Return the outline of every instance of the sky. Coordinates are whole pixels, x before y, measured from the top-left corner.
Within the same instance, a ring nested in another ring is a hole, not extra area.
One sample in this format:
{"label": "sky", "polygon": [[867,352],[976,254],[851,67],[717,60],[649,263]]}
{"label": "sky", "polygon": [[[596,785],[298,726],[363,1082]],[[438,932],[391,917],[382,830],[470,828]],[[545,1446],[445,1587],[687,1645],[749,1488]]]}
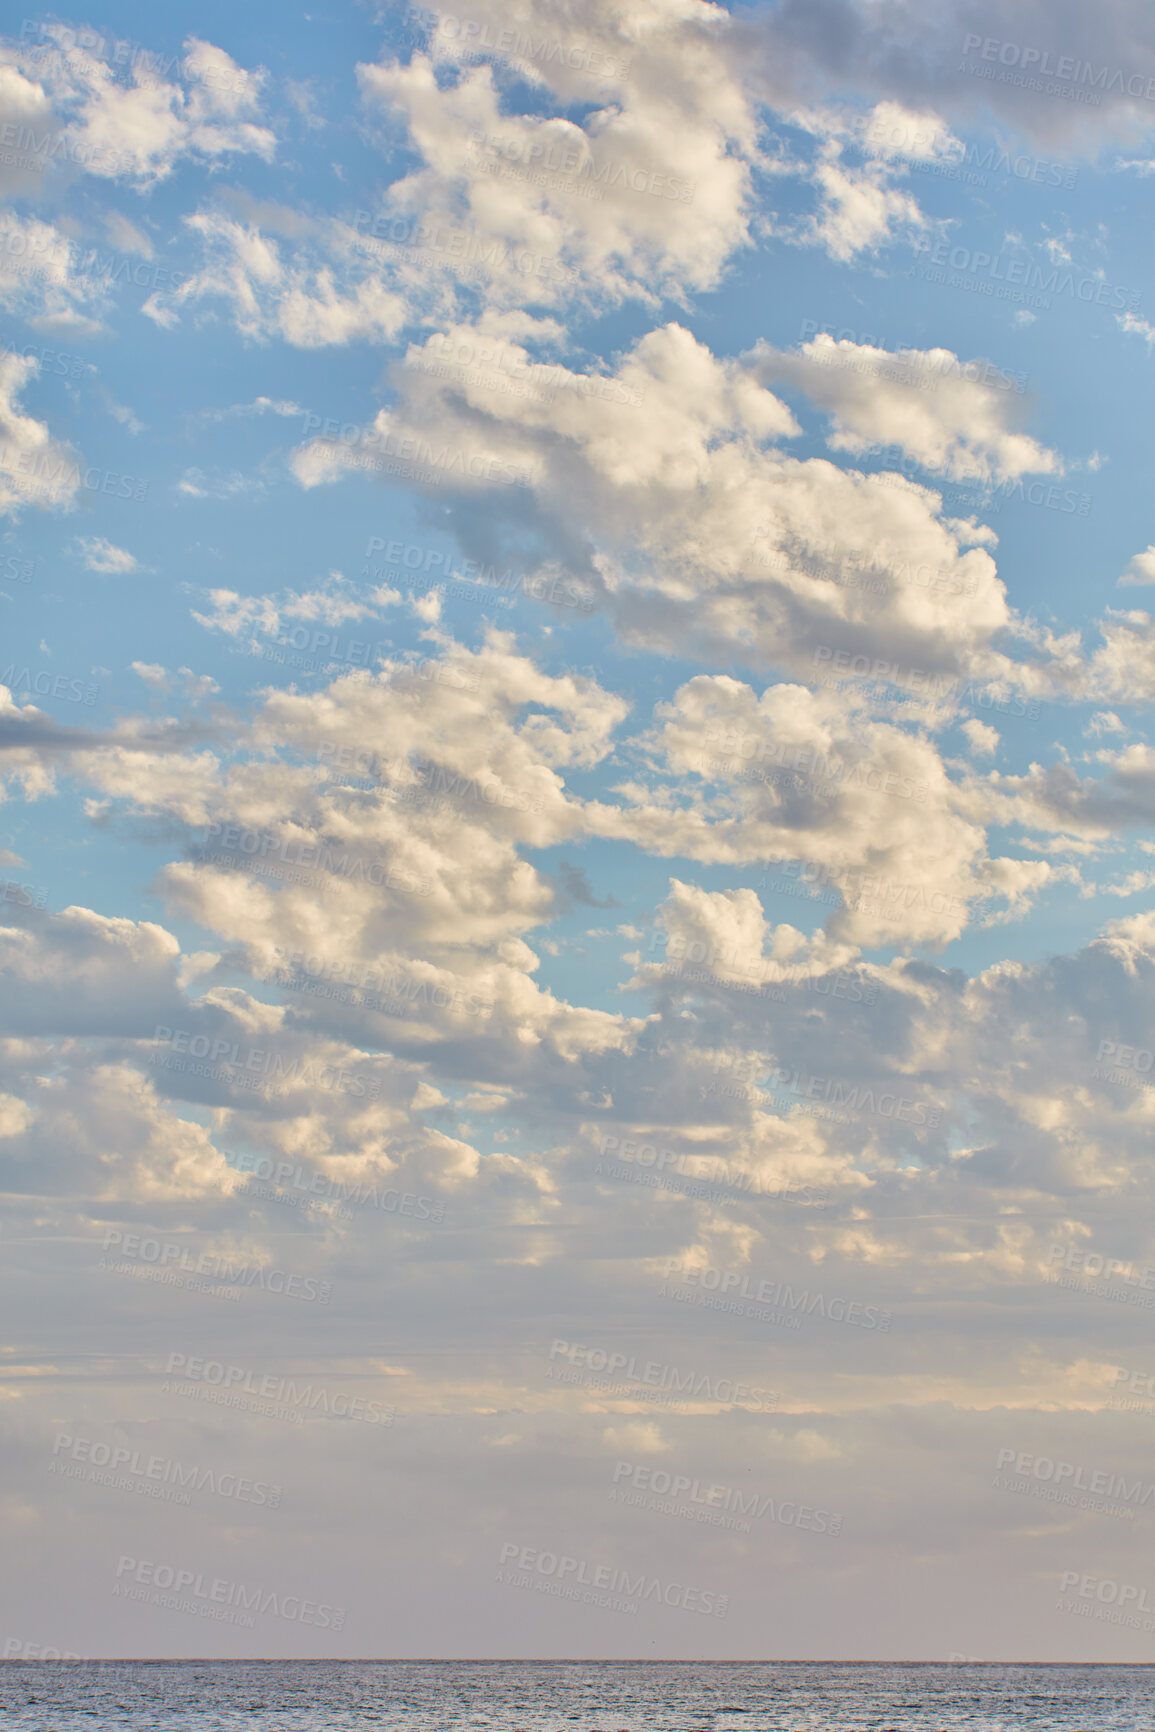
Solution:
{"label": "sky", "polygon": [[1137,1],[789,0],[746,8],[689,0],[461,0],[466,9],[110,4],[104,12],[15,18],[0,46],[0,959],[1,1655],[1144,1660],[1154,1628],[1155,1186],[1154,542],[1150,408],[1155,346],[1155,16]]}

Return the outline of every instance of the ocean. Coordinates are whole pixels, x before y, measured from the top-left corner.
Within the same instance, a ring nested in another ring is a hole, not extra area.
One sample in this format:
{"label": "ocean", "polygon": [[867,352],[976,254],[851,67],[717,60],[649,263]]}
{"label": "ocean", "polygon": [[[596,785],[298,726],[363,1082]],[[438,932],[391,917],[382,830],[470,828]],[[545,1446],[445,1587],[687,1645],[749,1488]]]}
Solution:
{"label": "ocean", "polygon": [[1065,1665],[530,1661],[110,1661],[0,1662],[0,1727],[30,1732],[101,1732],[108,1727],[157,1732],[450,1732],[470,1727],[496,1732],[842,1732],[1002,1732],[1010,1728],[1071,1732],[1152,1727],[1155,1722],[1155,1674],[1149,1666]]}

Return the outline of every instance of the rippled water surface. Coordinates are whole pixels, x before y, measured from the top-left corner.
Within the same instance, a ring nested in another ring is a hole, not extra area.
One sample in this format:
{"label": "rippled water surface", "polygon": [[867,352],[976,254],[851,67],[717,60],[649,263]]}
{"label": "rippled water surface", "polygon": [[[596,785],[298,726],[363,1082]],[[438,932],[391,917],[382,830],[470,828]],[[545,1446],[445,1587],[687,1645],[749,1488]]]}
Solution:
{"label": "rippled water surface", "polygon": [[100,1732],[104,1728],[162,1729],[167,1732],[334,1732],[365,1728],[428,1732],[480,1727],[495,1732],[637,1732],[771,1732],[997,1732],[1017,1727],[1064,1732],[1155,1727],[1155,1669],[1139,1666],[1063,1666],[528,1662],[271,1662],[122,1661],[46,1663],[0,1662],[0,1725],[54,1732]]}

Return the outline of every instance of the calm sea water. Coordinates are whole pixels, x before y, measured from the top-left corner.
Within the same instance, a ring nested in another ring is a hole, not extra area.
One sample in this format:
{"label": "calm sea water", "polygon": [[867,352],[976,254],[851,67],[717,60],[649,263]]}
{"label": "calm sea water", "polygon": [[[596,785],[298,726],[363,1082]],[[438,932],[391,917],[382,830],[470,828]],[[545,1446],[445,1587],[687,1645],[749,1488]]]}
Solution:
{"label": "calm sea water", "polygon": [[267,1662],[125,1661],[45,1663],[0,1662],[0,1727],[18,1726],[22,1732],[102,1732],[106,1728],[154,1729],[158,1732],[356,1732],[456,1732],[467,1727],[499,1732],[782,1732],[998,1732],[1019,1727],[1055,1732],[1151,1728],[1155,1723],[1155,1669],[1142,1666],[1063,1666],[533,1662]]}

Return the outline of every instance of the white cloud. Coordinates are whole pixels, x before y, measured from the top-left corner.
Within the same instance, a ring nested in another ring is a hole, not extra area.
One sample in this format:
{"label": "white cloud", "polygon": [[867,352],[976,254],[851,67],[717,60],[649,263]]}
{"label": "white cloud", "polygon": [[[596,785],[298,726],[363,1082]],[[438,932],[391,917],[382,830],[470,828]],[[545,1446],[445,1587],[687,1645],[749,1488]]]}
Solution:
{"label": "white cloud", "polygon": [[250,494],[257,494],[263,491],[264,483],[259,477],[246,476],[234,470],[227,474],[219,470],[209,474],[194,465],[186,470],[177,484],[177,492],[186,498],[222,500]]}
{"label": "white cloud", "polygon": [[1155,346],[1155,325],[1136,314],[1129,312],[1116,317],[1116,322],[1124,332],[1140,336],[1146,343],[1149,350]]}
{"label": "white cloud", "polygon": [[[234,198],[188,219],[210,255],[204,269],[175,293],[154,295],[144,310],[164,324],[200,297],[223,298],[245,334],[311,348],[360,340],[390,342],[410,320],[458,322],[479,298],[486,310],[515,315],[532,306],[543,320],[573,304],[638,299],[650,305],[716,284],[734,253],[751,242],[752,174],[761,161],[756,108],[748,96],[725,12],[700,0],[642,0],[625,13],[598,4],[579,22],[538,0],[519,0],[515,16],[482,3],[512,50],[496,60],[528,68],[540,95],[540,112],[503,112],[503,79],[464,43],[437,27],[427,53],[359,68],[365,105],[390,150],[400,123],[421,164],[387,189],[376,207],[320,219]],[[581,120],[559,116],[558,106],[600,100]],[[552,36],[566,39],[566,54],[535,53]]]}
{"label": "white cloud", "polygon": [[[1095,160],[1107,141],[1141,147],[1149,130],[1148,103],[1143,93],[1155,69],[1143,8],[1132,0],[1114,0],[1095,16],[1070,3],[1048,13],[1045,30],[1034,8],[999,9],[982,0],[913,13],[861,0],[843,6],[824,0],[803,4],[796,1],[769,14],[758,12],[743,20],[738,32],[751,79],[780,107],[789,107],[802,91],[813,101],[853,97],[896,105],[919,114],[932,111],[963,131],[995,133],[999,154],[1013,161],[1032,149],[1065,165],[1073,159]],[[1047,51],[1072,74],[1061,83],[1045,79],[1032,89],[1030,53],[1034,49],[1043,65]],[[1058,88],[1073,97],[1094,95],[1097,100],[1055,100]],[[1000,59],[993,66],[983,50],[989,42]]]}
{"label": "white cloud", "polygon": [[859,455],[880,444],[897,446],[930,469],[957,479],[1001,480],[1029,473],[1063,473],[1058,456],[1012,425],[1020,409],[1014,395],[981,377],[969,377],[971,366],[947,349],[887,351],[820,333],[797,351],[780,351],[760,343],[748,357],[756,377],[769,385],[787,382],[805,391],[814,403],[829,412],[835,428],[828,441],[831,448]]}
{"label": "white cloud", "polygon": [[[984,832],[930,741],[847,708],[837,697],[790,685],[772,685],[760,696],[733,678],[698,675],[659,709],[655,746],[681,782],[642,778],[621,787],[622,805],[590,808],[586,822],[604,834],[631,838],[648,851],[708,862],[806,861],[834,909],[824,920],[826,939],[835,947],[945,943],[966,929],[972,904],[994,894],[1019,902],[1051,877],[1050,867],[987,858]],[[751,892],[746,892],[755,927],[736,947],[744,956],[762,956],[761,916]]]}
{"label": "white cloud", "polygon": [[270,413],[283,418],[297,418],[306,413],[299,405],[289,400],[274,399],[261,395],[249,403],[237,404],[219,410],[203,411],[202,418],[208,421],[226,421],[238,419],[245,419]]}
{"label": "white cloud", "polygon": [[307,349],[364,340],[387,342],[394,340],[406,317],[406,303],[371,270],[339,268],[327,241],[332,225],[318,227],[319,242],[307,255],[299,251],[286,262],[276,240],[222,212],[209,209],[185,218],[187,225],[201,239],[209,260],[203,269],[171,293],[156,292],[142,310],[164,327],[175,323],[179,308],[203,298],[222,298],[230,303],[238,329],[246,336],[266,341],[275,336],[294,346]]}
{"label": "white cloud", "polygon": [[[459,327],[408,352],[404,369],[395,370],[399,401],[350,441],[317,439],[298,449],[289,461],[306,488],[358,471],[387,480],[397,466],[412,485],[447,500],[467,552],[485,552],[504,527],[527,569],[556,567],[590,587],[626,639],[653,649],[786,669],[812,681],[836,653],[888,668],[895,683],[910,685],[913,669],[1019,679],[1022,671],[991,644],[1015,625],[987,548],[998,539],[982,524],[942,517],[940,495],[894,475],[867,477],[821,460],[793,460],[778,447],[797,431],[791,411],[741,361],[717,359],[684,329],[672,324],[646,334],[606,377],[580,376],[561,366],[522,373],[518,394],[505,386],[528,352],[492,328]],[[482,348],[505,357],[500,363],[445,365],[457,352],[476,357]],[[453,512],[455,500],[485,491],[486,513]],[[528,529],[520,477],[529,483],[537,512]],[[1021,451],[1004,444],[1002,462]]]}
{"label": "white cloud", "polygon": [[86,570],[107,574],[126,574],[140,570],[137,559],[130,553],[115,546],[104,537],[77,537],[76,546],[82,555]]}
{"label": "white cloud", "polygon": [[[729,51],[726,13],[699,0],[640,0],[624,10],[593,4],[576,24],[561,8],[520,0],[513,12],[484,0],[478,12],[492,20],[494,34],[511,27],[535,41],[563,39],[576,52],[541,57],[534,75],[561,106],[590,105],[582,122],[541,114],[503,113],[492,67],[469,65],[470,44],[436,31],[429,54],[415,53],[408,66],[387,63],[360,69],[367,100],[383,112],[401,116],[424,165],[393,188],[392,208],[417,212],[502,243],[511,253],[561,259],[579,274],[582,294],[615,300],[707,287],[716,281],[727,259],[747,241],[751,167],[758,157],[756,120],[736,59]],[[488,290],[493,305],[524,305],[525,291],[510,268]],[[534,286],[545,304],[562,298],[564,284]],[[582,64],[582,37],[602,54],[597,65]],[[628,78],[607,70],[616,55],[630,60]],[[452,83],[436,73],[453,65]]]}
{"label": "white cloud", "polygon": [[34,217],[22,218],[12,211],[0,211],[0,300],[7,311],[20,315],[39,329],[82,336],[100,333],[111,304],[112,278],[94,267],[96,254],[52,224]]}
{"label": "white cloud", "polygon": [[[285,644],[287,622],[298,621],[335,627],[375,616],[383,608],[401,602],[400,592],[383,587],[373,591],[368,599],[339,572],[331,572],[319,588],[298,592],[290,589],[275,595],[243,596],[232,590],[216,589],[209,592],[209,611],[192,610],[192,617],[207,630],[218,631],[235,640],[245,638],[250,649],[260,648],[260,638]],[[304,647],[321,656],[328,639],[319,632],[310,647],[310,634],[304,633]]]}
{"label": "white cloud", "polygon": [[[873,253],[897,240],[919,235],[927,225],[916,199],[904,184],[907,157],[929,161],[946,154],[954,140],[937,116],[908,115],[898,105],[883,103],[869,113],[853,116],[827,111],[800,111],[789,118],[818,141],[814,163],[790,162],[788,171],[813,182],[819,207],[799,228],[798,238],[824,247],[831,257],[846,264],[862,253]],[[865,159],[857,164],[846,161],[847,149],[860,151]],[[896,147],[896,132],[906,143]]]}
{"label": "white cloud", "polygon": [[188,155],[211,163],[234,154],[253,154],[271,162],[276,142],[271,130],[258,124],[263,73],[251,73],[238,66],[224,51],[191,35],[185,39],[180,81],[159,77],[130,61],[120,68],[99,56],[96,42],[86,45],[66,26],[45,25],[42,43],[9,49],[10,61],[45,95],[63,126],[61,160],[101,179],[128,178],[145,187],[168,178],[179,161]]}
{"label": "white cloud", "polygon": [[21,411],[20,394],[39,371],[36,359],[0,354],[0,514],[13,514],[29,504],[46,509],[69,508],[81,484],[76,459],[68,449],[53,439],[46,425]]}
{"label": "white cloud", "polygon": [[1134,555],[1126,568],[1117,581],[1119,586],[1139,586],[1155,583],[1155,544],[1151,544],[1144,551]]}
{"label": "white cloud", "polygon": [[977,719],[972,719],[962,724],[961,730],[966,737],[975,756],[993,756],[998,752],[1001,741],[997,729]]}
{"label": "white cloud", "polygon": [[1155,691],[1155,617],[1140,609],[1123,610],[1108,608],[1097,626],[1103,641],[1084,663],[1081,659],[1064,673],[1073,695],[1110,703],[1147,702]]}
{"label": "white cloud", "polygon": [[[0,46],[0,125],[12,129],[4,134],[19,147],[5,150],[0,165],[0,191],[6,197],[35,196],[52,165],[52,158],[46,154],[42,141],[54,142],[51,129],[54,118],[50,102],[40,84],[14,63],[13,57]],[[20,140],[25,142],[25,148],[19,149]]]}

